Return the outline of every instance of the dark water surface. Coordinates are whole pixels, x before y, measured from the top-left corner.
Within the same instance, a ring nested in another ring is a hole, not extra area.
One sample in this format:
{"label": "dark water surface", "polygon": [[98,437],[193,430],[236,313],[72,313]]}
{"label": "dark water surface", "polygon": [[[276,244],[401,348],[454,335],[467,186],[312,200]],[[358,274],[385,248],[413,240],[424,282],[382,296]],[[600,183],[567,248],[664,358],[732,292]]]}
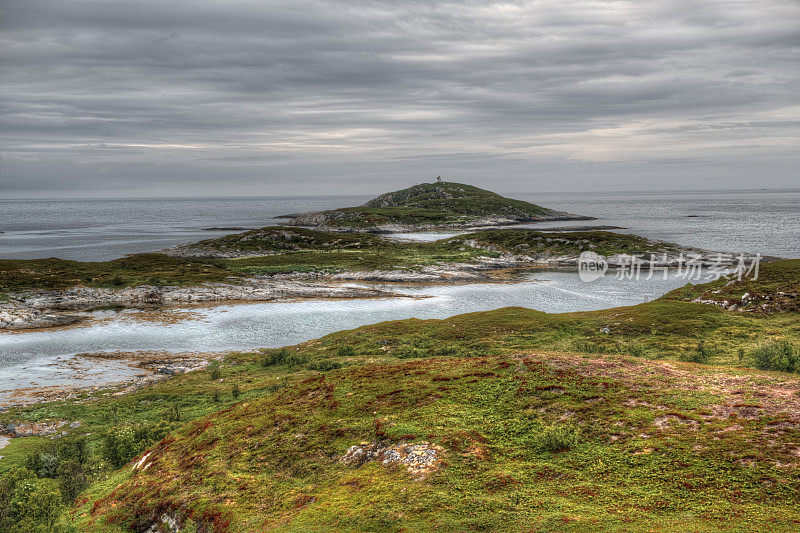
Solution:
{"label": "dark water surface", "polygon": [[[284,214],[362,204],[368,196],[327,197],[276,197],[188,199],[62,200],[0,200],[0,247],[0,258],[35,258],[58,257],[67,259],[96,261],[112,259],[131,253],[153,251],[183,243],[214,237],[228,232],[201,231],[207,227],[261,227],[276,223],[273,217]],[[744,191],[625,193],[514,194],[510,196],[560,210],[597,217],[598,221],[590,224],[622,226],[639,235],[715,250],[753,253],[800,258],[800,190]],[[588,222],[563,223],[559,222],[541,226],[561,226]]]}

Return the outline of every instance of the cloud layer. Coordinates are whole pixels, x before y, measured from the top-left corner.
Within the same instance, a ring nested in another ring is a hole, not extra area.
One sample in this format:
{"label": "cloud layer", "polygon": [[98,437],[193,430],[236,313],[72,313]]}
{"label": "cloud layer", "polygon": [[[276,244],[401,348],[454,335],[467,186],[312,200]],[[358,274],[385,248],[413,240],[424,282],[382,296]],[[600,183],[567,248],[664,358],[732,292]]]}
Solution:
{"label": "cloud layer", "polygon": [[356,193],[372,192],[441,174],[500,190],[800,186],[800,5],[795,0],[619,1],[448,2],[426,1],[223,1],[6,0],[0,8],[0,153],[0,197],[51,196]]}

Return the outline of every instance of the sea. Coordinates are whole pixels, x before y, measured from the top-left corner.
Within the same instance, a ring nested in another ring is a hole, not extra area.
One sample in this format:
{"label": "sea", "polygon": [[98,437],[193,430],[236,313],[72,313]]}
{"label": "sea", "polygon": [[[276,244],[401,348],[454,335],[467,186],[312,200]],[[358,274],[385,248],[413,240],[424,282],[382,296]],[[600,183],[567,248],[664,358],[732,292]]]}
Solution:
{"label": "sea", "polygon": [[[0,200],[0,258],[30,259],[55,257],[83,261],[103,261],[134,253],[155,251],[184,243],[221,236],[232,231],[208,231],[204,228],[257,228],[280,223],[272,217],[294,213],[358,205],[368,200],[368,196],[309,196],[301,197],[194,198],[19,200]],[[531,225],[542,228],[592,224],[624,227],[623,231],[661,240],[718,251],[800,258],[800,189],[782,190],[754,190],[651,192],[520,193],[506,195],[558,210],[596,217],[596,221],[553,222]],[[422,240],[449,235],[432,233],[416,236]]]}

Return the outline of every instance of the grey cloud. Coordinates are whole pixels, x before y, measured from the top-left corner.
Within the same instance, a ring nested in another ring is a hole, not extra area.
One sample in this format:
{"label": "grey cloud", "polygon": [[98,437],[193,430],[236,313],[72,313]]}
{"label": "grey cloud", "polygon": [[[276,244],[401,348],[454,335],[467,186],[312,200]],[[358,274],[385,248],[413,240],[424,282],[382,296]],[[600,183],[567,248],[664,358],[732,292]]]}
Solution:
{"label": "grey cloud", "polygon": [[[511,189],[583,180],[583,187],[642,185],[638,175],[670,175],[670,183],[742,183],[763,170],[776,185],[797,185],[800,70],[796,61],[800,47],[800,8],[795,1],[769,0],[746,3],[732,0],[637,2],[494,2],[374,1],[158,2],[5,0],[0,17],[0,153],[0,197],[92,193],[103,185],[116,194],[154,194],[192,182],[209,194],[281,187],[291,192],[361,192],[364,187],[384,188],[374,180],[411,183],[433,174],[456,174],[477,184]],[[593,170],[580,177],[585,164]]]}

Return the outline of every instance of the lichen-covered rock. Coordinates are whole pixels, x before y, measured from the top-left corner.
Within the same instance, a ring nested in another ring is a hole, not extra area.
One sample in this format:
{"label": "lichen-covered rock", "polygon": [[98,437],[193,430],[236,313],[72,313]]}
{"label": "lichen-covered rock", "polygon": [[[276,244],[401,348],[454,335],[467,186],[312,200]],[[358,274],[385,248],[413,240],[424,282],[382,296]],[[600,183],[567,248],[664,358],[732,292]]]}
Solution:
{"label": "lichen-covered rock", "polygon": [[423,478],[437,470],[443,454],[443,450],[440,446],[426,442],[416,443],[403,443],[391,445],[380,442],[374,442],[351,446],[340,459],[343,463],[353,466],[359,466],[371,461],[379,461],[384,464],[398,463],[406,467],[407,471],[416,478]]}

